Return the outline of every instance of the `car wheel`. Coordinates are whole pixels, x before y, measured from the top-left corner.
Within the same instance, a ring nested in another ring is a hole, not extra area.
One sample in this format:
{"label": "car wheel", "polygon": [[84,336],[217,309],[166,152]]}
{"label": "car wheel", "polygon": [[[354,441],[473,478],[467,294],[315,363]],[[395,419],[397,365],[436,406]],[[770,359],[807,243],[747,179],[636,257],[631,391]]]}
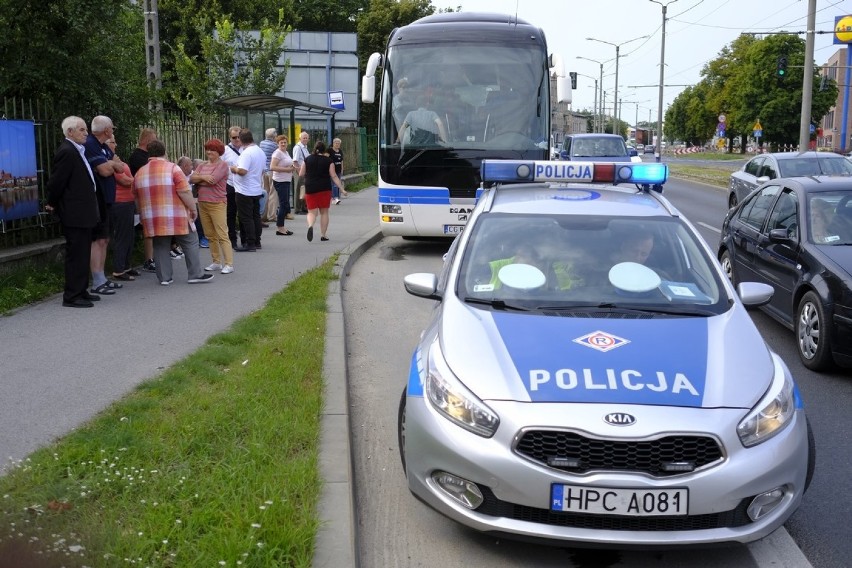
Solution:
{"label": "car wheel", "polygon": [[720,262],[725,274],[734,286],[735,288],[737,284],[735,277],[733,265],[730,253],[727,249],[722,254],[720,258]]}
{"label": "car wheel", "polygon": [[407,396],[407,386],[402,392],[398,412],[398,444],[401,461],[404,473],[406,472],[405,447],[405,420]]}
{"label": "car wheel", "polygon": [[816,454],[815,440],[809,420],[806,418],[808,446],[808,461],[806,477],[804,488],[804,492],[807,491],[811,483],[815,469],[815,452]]}
{"label": "car wheel", "polygon": [[738,205],[738,200],[735,192],[732,191],[729,195],[728,204],[730,210]]}
{"label": "car wheel", "polygon": [[799,355],[804,365],[811,370],[820,371],[828,369],[833,363],[830,347],[830,332],[822,304],[816,293],[809,291],[802,298],[798,306],[796,322],[797,343]]}

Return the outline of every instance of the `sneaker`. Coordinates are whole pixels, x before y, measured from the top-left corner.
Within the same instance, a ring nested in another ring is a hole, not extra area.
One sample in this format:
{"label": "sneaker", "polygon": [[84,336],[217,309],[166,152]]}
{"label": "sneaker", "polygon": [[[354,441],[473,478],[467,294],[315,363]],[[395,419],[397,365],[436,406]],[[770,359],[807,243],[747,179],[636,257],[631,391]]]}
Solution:
{"label": "sneaker", "polygon": [[202,275],[196,278],[190,278],[187,283],[201,283],[208,282],[214,278],[214,274],[202,274]]}
{"label": "sneaker", "polygon": [[222,265],[217,263],[213,263],[204,268],[204,270],[210,272],[222,269]]}
{"label": "sneaker", "polygon": [[173,260],[177,260],[185,258],[182,252],[180,249],[173,249],[170,251],[170,255]]}
{"label": "sneaker", "polygon": [[200,248],[209,248],[209,240],[206,238],[202,238],[201,240],[200,238],[199,244]]}
{"label": "sneaker", "polygon": [[340,204],[341,201],[340,198],[335,198],[332,200],[332,204],[336,204],[334,205]]}
{"label": "sneaker", "polygon": [[293,220],[294,219],[294,215],[292,213],[288,213],[285,215],[285,219],[289,220]]}
{"label": "sneaker", "polygon": [[147,271],[148,272],[155,272],[156,270],[156,265],[154,260],[153,259],[149,259],[143,262],[143,270]]}
{"label": "sneaker", "polygon": [[173,279],[170,279],[166,281],[162,281],[159,283],[163,286],[168,286],[173,283]]}
{"label": "sneaker", "polygon": [[234,267],[231,265],[224,265],[221,270],[221,274],[229,274],[234,272]]}

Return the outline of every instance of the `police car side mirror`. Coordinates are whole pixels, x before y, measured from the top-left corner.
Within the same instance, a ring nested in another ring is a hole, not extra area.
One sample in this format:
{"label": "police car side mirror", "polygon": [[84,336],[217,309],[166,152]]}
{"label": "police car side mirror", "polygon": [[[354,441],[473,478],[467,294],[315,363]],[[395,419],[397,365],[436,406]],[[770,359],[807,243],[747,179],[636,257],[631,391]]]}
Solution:
{"label": "police car side mirror", "polygon": [[569,152],[566,150],[564,150],[559,153],[560,160],[570,160]]}
{"label": "police car side mirror", "polygon": [[768,284],[753,282],[744,282],[737,285],[737,292],[742,303],[749,308],[759,307],[769,303],[774,292],[774,288]]}
{"label": "police car side mirror", "polygon": [[436,275],[432,273],[415,273],[404,276],[404,286],[407,292],[415,296],[421,297],[429,299],[440,300],[441,296],[437,293],[438,279]]}

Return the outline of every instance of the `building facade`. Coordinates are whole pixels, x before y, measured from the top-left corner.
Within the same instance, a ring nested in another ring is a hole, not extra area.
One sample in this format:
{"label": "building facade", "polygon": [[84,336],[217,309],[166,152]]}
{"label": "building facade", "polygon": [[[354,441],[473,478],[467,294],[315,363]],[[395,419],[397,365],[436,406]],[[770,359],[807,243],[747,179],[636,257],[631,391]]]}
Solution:
{"label": "building facade", "polygon": [[[842,48],[833,54],[821,68],[820,75],[835,81],[838,87],[838,96],[834,104],[820,121],[821,132],[818,131],[817,144],[819,148],[828,149],[839,152],[849,152],[852,147],[852,108],[850,108],[844,129],[843,118],[843,108],[850,91],[845,79],[846,74],[847,48]],[[842,136],[844,130],[847,138],[844,143]]]}

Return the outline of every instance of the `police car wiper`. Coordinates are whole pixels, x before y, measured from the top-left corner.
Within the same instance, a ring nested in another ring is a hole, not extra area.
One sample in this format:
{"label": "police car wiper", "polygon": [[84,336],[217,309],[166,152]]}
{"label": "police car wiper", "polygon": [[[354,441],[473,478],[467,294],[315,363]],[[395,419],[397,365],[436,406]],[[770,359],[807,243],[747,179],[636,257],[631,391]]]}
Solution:
{"label": "police car wiper", "polygon": [[535,310],[550,311],[584,311],[600,309],[603,310],[613,310],[621,312],[639,314],[656,314],[686,316],[709,316],[716,315],[713,311],[698,308],[689,310],[662,308],[657,307],[651,308],[644,308],[630,307],[606,302],[608,303],[586,304],[567,304],[543,306],[536,306]]}
{"label": "police car wiper", "polygon": [[508,303],[503,300],[497,299],[486,299],[469,297],[465,297],[464,300],[467,303],[486,305],[494,308],[500,310],[530,311],[530,309],[526,307]]}

